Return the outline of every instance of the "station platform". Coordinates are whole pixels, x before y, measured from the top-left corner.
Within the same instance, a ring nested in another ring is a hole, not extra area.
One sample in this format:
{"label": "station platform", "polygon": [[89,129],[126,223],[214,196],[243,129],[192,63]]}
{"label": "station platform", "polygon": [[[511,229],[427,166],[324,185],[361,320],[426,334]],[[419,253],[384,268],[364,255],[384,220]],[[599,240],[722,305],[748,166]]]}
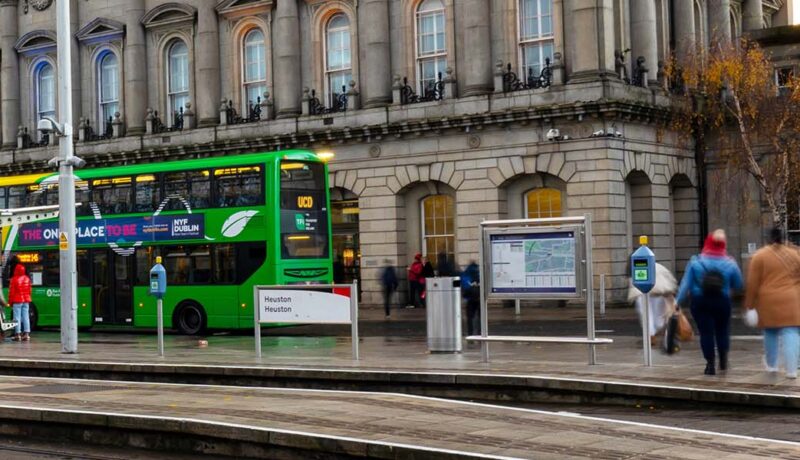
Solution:
{"label": "station platform", "polygon": [[53,440],[70,437],[164,451],[178,450],[245,458],[350,458],[501,459],[524,458],[549,459],[621,459],[625,458],[670,459],[800,459],[800,444],[582,416],[396,394],[127,382],[90,381],[69,379],[0,377],[0,382],[0,425],[5,436],[50,435]]}
{"label": "station platform", "polygon": [[[598,319],[598,336],[614,338],[613,344],[597,346],[598,365],[588,366],[588,349],[585,345],[536,343],[491,343],[491,362],[482,363],[479,344],[465,344],[461,354],[432,354],[427,351],[424,335],[424,312],[400,310],[387,322],[381,312],[366,312],[362,318],[361,361],[352,360],[349,327],[264,329],[261,360],[255,357],[254,338],[246,333],[204,336],[208,346],[202,346],[197,338],[167,335],[165,358],[158,357],[155,334],[98,332],[80,334],[78,355],[60,354],[59,332],[35,332],[31,342],[0,344],[0,375],[43,377],[63,377],[160,382],[382,391],[440,397],[485,400],[580,402],[600,402],[618,399],[694,404],[699,402],[754,407],[800,409],[800,381],[785,378],[783,373],[766,373],[761,365],[762,343],[755,330],[733,336],[729,371],[713,376],[703,375],[704,364],[697,339],[683,345],[680,353],[669,356],[653,351],[654,367],[644,367],[640,339],[625,331],[637,328],[635,314],[630,310],[610,311],[605,319]],[[497,324],[490,325],[490,331],[507,335],[523,332],[545,335],[570,334],[584,327],[579,312],[570,309],[528,310],[518,319],[507,308],[495,314]]]}

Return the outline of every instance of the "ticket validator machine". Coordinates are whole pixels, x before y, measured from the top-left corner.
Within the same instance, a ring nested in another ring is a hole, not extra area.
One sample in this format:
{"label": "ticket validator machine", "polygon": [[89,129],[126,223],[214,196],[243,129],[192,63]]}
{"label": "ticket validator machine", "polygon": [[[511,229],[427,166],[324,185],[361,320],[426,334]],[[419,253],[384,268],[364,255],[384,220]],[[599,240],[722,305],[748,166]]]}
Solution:
{"label": "ticket validator machine", "polygon": [[158,348],[160,356],[164,357],[164,338],[163,315],[163,298],[166,293],[167,287],[167,276],[166,271],[161,262],[161,257],[156,257],[156,263],[150,271],[150,280],[149,294],[157,298],[157,317],[158,339]]}
{"label": "ticket validator machine", "polygon": [[652,290],[655,285],[656,277],[656,267],[655,254],[647,247],[648,241],[647,236],[640,236],[640,247],[632,254],[630,259],[631,267],[632,285],[644,294],[644,301],[642,330],[644,357],[644,362],[645,366],[652,366],[652,353],[649,330],[650,319],[649,300],[648,293]]}

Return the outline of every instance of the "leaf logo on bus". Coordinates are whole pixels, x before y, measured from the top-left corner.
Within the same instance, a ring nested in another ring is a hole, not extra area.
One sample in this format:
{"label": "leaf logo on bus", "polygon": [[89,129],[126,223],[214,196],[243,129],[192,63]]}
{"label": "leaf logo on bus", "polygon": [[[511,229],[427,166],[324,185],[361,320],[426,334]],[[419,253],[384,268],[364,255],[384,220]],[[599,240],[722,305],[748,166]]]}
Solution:
{"label": "leaf logo on bus", "polygon": [[232,215],[223,223],[221,231],[224,237],[232,238],[237,236],[242,233],[249,222],[259,211],[249,210],[247,211],[241,211]]}

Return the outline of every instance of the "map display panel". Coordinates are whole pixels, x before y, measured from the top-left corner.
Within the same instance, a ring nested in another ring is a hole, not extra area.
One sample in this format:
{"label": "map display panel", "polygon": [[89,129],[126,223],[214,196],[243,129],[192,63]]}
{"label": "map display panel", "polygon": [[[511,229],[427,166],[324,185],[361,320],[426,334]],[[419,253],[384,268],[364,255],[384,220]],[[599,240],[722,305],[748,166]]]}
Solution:
{"label": "map display panel", "polygon": [[499,294],[505,293],[554,294],[565,295],[578,293],[578,272],[576,262],[576,231],[555,231],[551,232],[536,232],[521,234],[490,234],[491,267],[490,267],[492,279],[491,292]]}

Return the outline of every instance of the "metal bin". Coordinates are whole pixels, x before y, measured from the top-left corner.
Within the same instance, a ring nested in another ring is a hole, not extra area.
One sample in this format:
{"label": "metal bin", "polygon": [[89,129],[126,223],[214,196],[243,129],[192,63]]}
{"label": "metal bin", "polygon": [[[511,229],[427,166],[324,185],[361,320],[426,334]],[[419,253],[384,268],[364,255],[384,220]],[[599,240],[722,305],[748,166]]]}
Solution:
{"label": "metal bin", "polygon": [[462,348],[461,333],[461,293],[459,277],[437,277],[426,279],[427,338],[429,352],[461,352]]}

